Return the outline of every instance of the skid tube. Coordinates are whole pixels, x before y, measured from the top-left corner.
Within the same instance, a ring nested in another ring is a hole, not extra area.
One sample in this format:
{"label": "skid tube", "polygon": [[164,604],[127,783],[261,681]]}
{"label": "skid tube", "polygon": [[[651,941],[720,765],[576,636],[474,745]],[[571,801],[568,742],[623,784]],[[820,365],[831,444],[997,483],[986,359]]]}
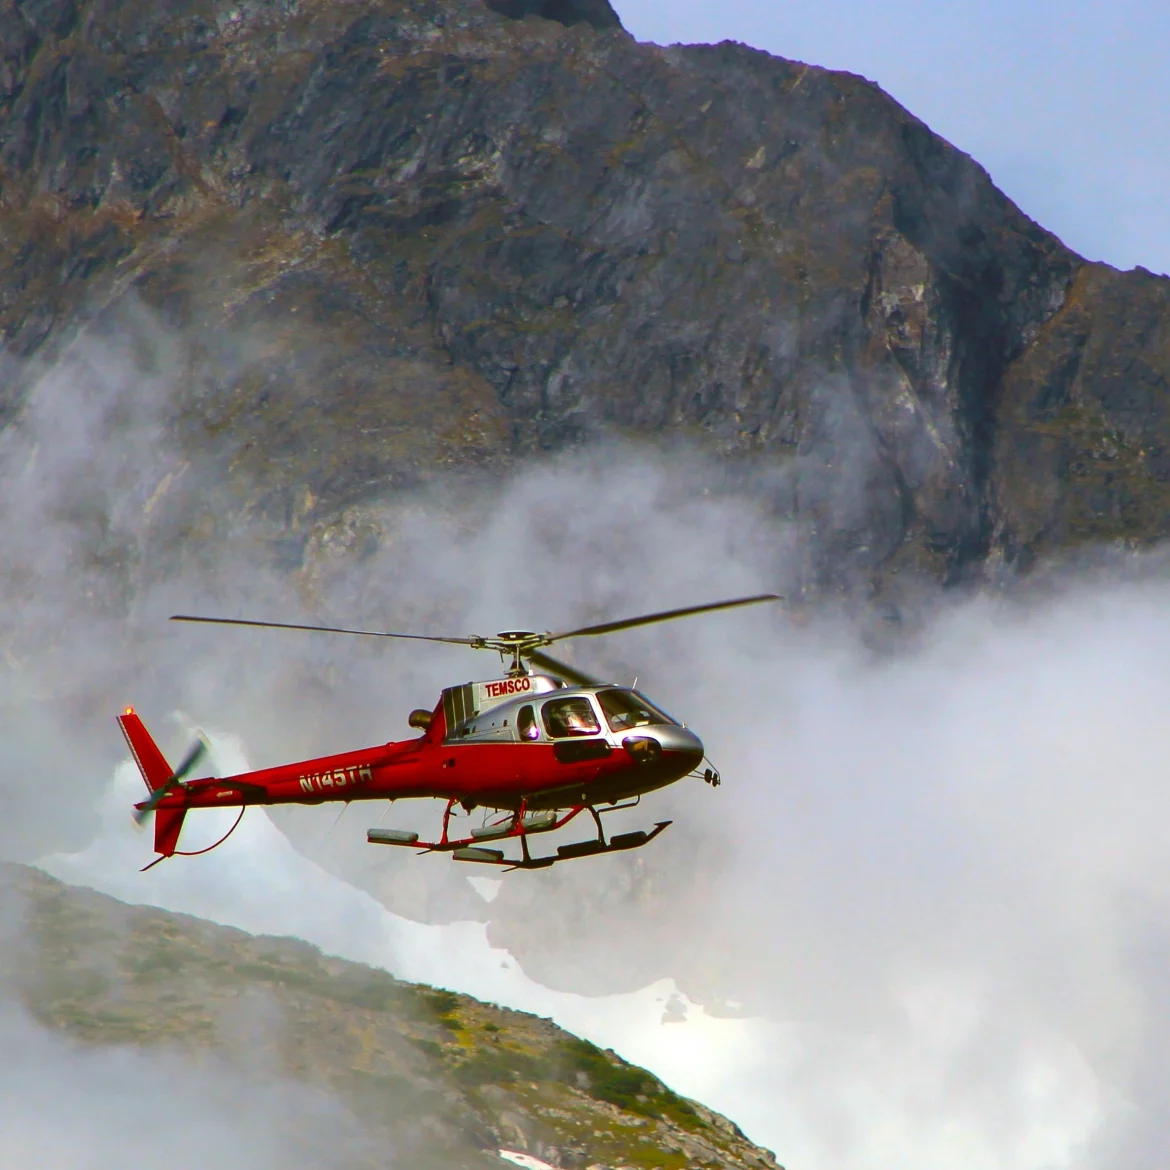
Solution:
{"label": "skid tube", "polygon": [[[601,820],[602,814],[636,806],[637,800],[599,810],[593,805],[575,805],[559,818],[554,812],[525,815],[524,802],[512,818],[473,831],[471,836],[454,840],[449,839],[449,820],[455,801],[451,800],[445,808],[441,838],[436,842],[421,841],[417,833],[400,830],[373,828],[367,831],[367,843],[403,846],[417,849],[420,853],[449,852],[455,860],[499,866],[507,870],[546,868],[560,861],[641,847],[659,835],[672,821],[660,821],[649,831],[639,830],[619,834],[607,840]],[[532,857],[527,838],[534,833],[549,832],[560,828],[586,810],[591,814],[597,828],[597,838],[560,845],[555,855]],[[522,855],[519,859],[505,857],[503,849],[487,848],[485,842],[503,842],[514,839],[519,841]]]}

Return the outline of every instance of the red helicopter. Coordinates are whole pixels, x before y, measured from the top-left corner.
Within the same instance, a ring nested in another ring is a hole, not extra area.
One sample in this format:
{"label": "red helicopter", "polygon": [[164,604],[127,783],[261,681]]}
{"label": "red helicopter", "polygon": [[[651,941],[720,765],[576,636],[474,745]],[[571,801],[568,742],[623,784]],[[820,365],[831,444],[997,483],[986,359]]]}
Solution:
{"label": "red helicopter", "polygon": [[[172,769],[132,707],[117,718],[151,795],[134,807],[138,824],[154,813],[156,857],[146,869],[173,855],[192,856],[211,851],[231,835],[249,805],[443,797],[447,801],[439,841],[421,841],[417,832],[372,827],[366,835],[370,843],[448,852],[457,860],[521,869],[543,868],[564,860],[643,846],[672,822],[658,821],[653,829],[606,836],[601,815],[637,805],[642,795],[694,774],[716,787],[721,779],[712,767],[700,770],[706,756],[700,739],[633,688],[601,682],[545,654],[541,648],[570,638],[599,635],[696,614],[780,599],[764,594],[660,612],[556,633],[505,631],[494,637],[443,637],[239,619],[173,615],[173,621],[334,633],[446,643],[498,651],[510,664],[504,678],[445,688],[434,710],[413,710],[407,723],[423,733],[416,738],[222,778],[187,779],[209,750],[201,736],[176,769]],[[185,816],[192,808],[240,807],[240,815],[225,835],[206,849],[182,851],[177,846]],[[558,829],[587,810],[595,823],[596,837],[559,846],[554,855],[532,856],[529,836]],[[456,803],[466,811],[482,808],[503,814],[464,836],[451,837],[450,820]],[[518,843],[519,857],[490,845]]]}

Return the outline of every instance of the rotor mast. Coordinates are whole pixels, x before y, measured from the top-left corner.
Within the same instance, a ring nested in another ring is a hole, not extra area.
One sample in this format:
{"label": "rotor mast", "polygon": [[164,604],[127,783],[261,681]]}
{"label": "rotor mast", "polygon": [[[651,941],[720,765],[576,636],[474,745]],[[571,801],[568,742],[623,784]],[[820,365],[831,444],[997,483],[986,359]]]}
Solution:
{"label": "rotor mast", "polygon": [[529,671],[523,660],[526,650],[534,649],[543,643],[544,636],[527,631],[504,631],[499,634],[495,640],[491,640],[505,662],[511,655],[511,663],[506,670],[507,678],[519,678],[528,676]]}

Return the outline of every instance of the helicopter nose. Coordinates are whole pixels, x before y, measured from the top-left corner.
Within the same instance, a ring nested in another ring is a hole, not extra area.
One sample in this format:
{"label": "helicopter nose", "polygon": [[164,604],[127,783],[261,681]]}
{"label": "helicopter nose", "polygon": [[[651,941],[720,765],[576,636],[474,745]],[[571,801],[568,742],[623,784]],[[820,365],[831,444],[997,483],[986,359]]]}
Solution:
{"label": "helicopter nose", "polygon": [[700,738],[687,728],[679,726],[655,728],[657,737],[664,753],[679,753],[696,756],[696,763],[704,757],[704,748]]}

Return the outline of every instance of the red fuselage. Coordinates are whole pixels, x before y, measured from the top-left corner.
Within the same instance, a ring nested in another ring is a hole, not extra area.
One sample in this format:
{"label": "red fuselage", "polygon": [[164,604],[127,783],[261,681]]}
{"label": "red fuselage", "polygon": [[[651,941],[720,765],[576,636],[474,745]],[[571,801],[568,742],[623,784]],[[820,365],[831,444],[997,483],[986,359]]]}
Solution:
{"label": "red fuselage", "polygon": [[678,724],[653,728],[652,757],[626,746],[649,736],[594,735],[583,738],[553,740],[542,734],[538,742],[481,742],[448,738],[442,703],[435,709],[430,726],[421,737],[221,778],[191,781],[167,795],[159,804],[159,810],[271,804],[439,797],[473,807],[548,809],[613,802],[660,788],[693,771],[703,759],[702,743]]}

